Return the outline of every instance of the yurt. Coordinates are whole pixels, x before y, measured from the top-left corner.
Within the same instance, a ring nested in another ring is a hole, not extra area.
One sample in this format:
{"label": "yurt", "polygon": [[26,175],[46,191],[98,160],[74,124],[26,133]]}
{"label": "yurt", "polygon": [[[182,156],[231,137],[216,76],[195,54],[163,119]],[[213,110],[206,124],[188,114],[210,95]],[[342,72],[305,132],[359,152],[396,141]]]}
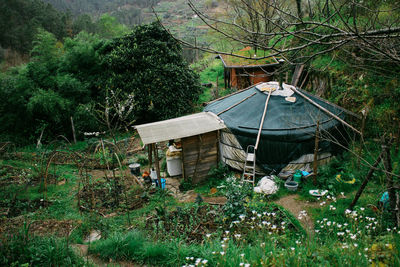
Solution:
{"label": "yurt", "polygon": [[234,168],[242,170],[247,148],[256,144],[259,138],[256,154],[256,162],[260,172],[267,173],[273,171],[278,172],[291,164],[296,168],[304,167],[313,161],[317,129],[318,127],[318,160],[327,160],[333,155],[340,151],[340,147],[346,146],[347,134],[344,120],[346,111],[338,106],[304,91],[284,83],[281,87],[278,82],[266,82],[249,88],[212,102],[206,106],[204,111],[213,113],[221,119],[227,128],[220,131],[219,141],[220,147],[220,160]]}

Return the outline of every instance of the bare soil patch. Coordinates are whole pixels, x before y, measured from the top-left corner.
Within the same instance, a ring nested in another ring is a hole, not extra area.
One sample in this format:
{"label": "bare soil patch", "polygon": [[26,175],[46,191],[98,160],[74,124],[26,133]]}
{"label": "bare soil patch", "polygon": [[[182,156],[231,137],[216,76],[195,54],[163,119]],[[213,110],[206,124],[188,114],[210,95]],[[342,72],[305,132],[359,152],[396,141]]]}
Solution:
{"label": "bare soil patch", "polygon": [[29,234],[33,235],[46,236],[52,236],[65,237],[69,236],[73,229],[79,226],[80,222],[73,220],[57,220],[53,219],[32,221],[26,221],[22,216],[14,218],[6,218],[0,219],[0,237],[9,234],[13,234],[23,227],[25,222]]}
{"label": "bare soil patch", "polygon": [[5,200],[0,201],[0,216],[4,216],[8,218],[16,217],[22,214],[25,214],[31,212],[35,212],[36,210],[46,208],[52,204],[52,202],[47,200],[41,199],[32,200],[28,199],[15,199],[8,201],[3,201]]}
{"label": "bare soil patch", "polygon": [[287,196],[283,197],[276,201],[273,201],[277,204],[283,207],[290,212],[291,212],[297,219],[301,212],[302,211],[306,211],[308,215],[302,216],[301,216],[299,220],[303,227],[307,232],[309,234],[313,234],[314,227],[314,223],[312,219],[309,214],[310,214],[310,209],[319,207],[319,202],[315,202],[303,201],[297,199],[298,195],[294,194],[292,194]]}
{"label": "bare soil patch", "polygon": [[81,187],[77,195],[80,210],[87,211],[95,210],[103,216],[114,212],[132,210],[140,208],[148,201],[143,196],[144,191],[143,188],[139,187],[133,177],[129,174],[128,174],[122,178],[118,176],[113,176],[111,172],[108,172],[106,177],[103,171],[96,170],[91,172],[92,178],[90,182],[89,181]]}

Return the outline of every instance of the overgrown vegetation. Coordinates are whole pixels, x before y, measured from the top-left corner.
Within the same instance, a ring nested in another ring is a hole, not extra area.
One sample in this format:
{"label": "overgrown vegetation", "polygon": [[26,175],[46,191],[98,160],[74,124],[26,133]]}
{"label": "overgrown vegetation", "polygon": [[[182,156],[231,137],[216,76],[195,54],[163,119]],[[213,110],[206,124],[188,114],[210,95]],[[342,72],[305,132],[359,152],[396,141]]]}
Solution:
{"label": "overgrown vegetation", "polygon": [[[137,7],[149,7],[150,1],[100,1],[124,8],[113,14],[123,15],[117,19],[106,14],[100,16],[108,7],[97,8],[91,1],[80,1],[72,12],[76,14],[91,9],[100,17],[96,19],[84,14],[74,19],[38,1],[20,1],[11,9],[10,1],[0,3],[0,28],[5,29],[0,35],[0,61],[6,46],[25,52],[30,51],[31,61],[0,74],[0,146],[0,264],[6,266],[78,266],[91,265],[94,258],[105,263],[123,261],[158,266],[400,266],[400,232],[390,204],[379,201],[387,190],[398,193],[399,169],[399,90],[397,55],[387,62],[387,54],[398,50],[398,40],[383,38],[382,48],[391,47],[390,52],[365,49],[359,43],[349,42],[340,49],[328,50],[330,37],[307,46],[308,38],[334,33],[334,28],[301,28],[308,25],[286,25],[282,28],[270,24],[271,20],[277,23],[298,23],[314,19],[341,28],[347,24],[340,15],[357,15],[359,25],[369,21],[369,10],[384,9],[375,19],[397,26],[395,1],[366,1],[346,6],[344,0],[336,1],[344,7],[337,10],[335,1],[310,2],[309,11],[302,11],[306,1],[296,1],[298,9],[286,7],[283,0],[275,7],[259,1],[206,1],[205,6],[211,10],[229,4],[239,12],[236,17],[240,27],[249,26],[247,35],[239,34],[234,39],[221,40],[220,36],[199,35],[203,29],[199,18],[182,10],[177,18],[169,18],[174,2],[164,1],[154,9],[171,25],[174,20],[173,33],[192,32],[186,38],[199,44],[235,52],[250,44],[256,46],[240,55],[266,57],[277,50],[264,52],[263,45],[287,49],[290,63],[304,63],[306,71],[300,78],[305,88],[357,113],[364,109],[368,111],[362,138],[353,138],[347,150],[324,166],[319,166],[317,179],[303,178],[297,192],[289,192],[279,179],[279,191],[271,196],[255,194],[250,184],[240,182],[240,175],[222,164],[211,170],[208,181],[194,186],[190,178],[183,180],[179,190],[167,182],[166,190],[155,188],[130,174],[126,166],[131,162],[140,163],[142,172],[148,169],[148,156],[142,149],[143,144],[130,134],[132,124],[172,118],[201,109],[203,103],[233,92],[232,88],[222,89],[224,70],[221,61],[193,50],[184,50],[158,23],[139,25],[128,34],[127,27],[116,21],[139,23],[143,18]],[[276,14],[269,16],[272,6],[305,19],[296,21],[292,15],[279,21]],[[356,194],[366,176],[372,170],[373,174],[355,206],[351,206]],[[298,206],[285,208],[275,203],[290,198]],[[64,136],[72,137],[72,122],[79,142],[71,145]],[[310,189],[328,190],[323,197],[310,196]],[[48,1],[67,9],[72,1]],[[88,248],[88,255],[82,258],[76,250],[81,247]],[[14,16],[15,10],[25,10],[30,16]],[[195,62],[189,67],[183,58],[184,53]],[[280,70],[292,74],[295,68],[286,66]],[[371,168],[382,151],[382,162]],[[350,121],[357,128],[361,127],[361,120]],[[297,38],[306,30],[311,30],[305,38]],[[238,38],[249,38],[250,42],[238,42]],[[246,59],[234,59],[233,63],[243,63]],[[162,171],[166,171],[166,162],[162,160]],[[265,24],[260,25],[261,18],[268,18]],[[232,18],[228,12],[221,17]],[[280,30],[270,38],[275,28]],[[248,16],[255,11],[259,16]],[[292,49],[304,45],[303,49]]]}

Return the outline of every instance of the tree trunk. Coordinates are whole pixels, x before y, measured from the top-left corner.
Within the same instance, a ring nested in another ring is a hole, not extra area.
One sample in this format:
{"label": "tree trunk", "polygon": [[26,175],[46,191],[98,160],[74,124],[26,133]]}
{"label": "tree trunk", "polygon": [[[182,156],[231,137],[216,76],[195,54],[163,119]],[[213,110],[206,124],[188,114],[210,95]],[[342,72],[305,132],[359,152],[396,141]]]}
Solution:
{"label": "tree trunk", "polygon": [[296,0],[297,8],[298,17],[301,19],[302,19],[302,13],[301,0]]}

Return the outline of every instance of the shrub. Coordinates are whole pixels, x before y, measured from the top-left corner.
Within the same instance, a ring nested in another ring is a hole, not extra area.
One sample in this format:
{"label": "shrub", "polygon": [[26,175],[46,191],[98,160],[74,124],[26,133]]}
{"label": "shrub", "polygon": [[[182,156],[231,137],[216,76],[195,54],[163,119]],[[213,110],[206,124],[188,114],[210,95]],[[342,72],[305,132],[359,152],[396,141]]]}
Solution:
{"label": "shrub", "polygon": [[16,235],[7,237],[6,240],[0,243],[0,265],[5,266],[18,266],[22,265],[35,266],[82,266],[85,264],[84,259],[77,255],[75,253],[66,240],[46,237],[34,237],[30,238],[27,233],[29,229],[25,227],[23,231]]}

